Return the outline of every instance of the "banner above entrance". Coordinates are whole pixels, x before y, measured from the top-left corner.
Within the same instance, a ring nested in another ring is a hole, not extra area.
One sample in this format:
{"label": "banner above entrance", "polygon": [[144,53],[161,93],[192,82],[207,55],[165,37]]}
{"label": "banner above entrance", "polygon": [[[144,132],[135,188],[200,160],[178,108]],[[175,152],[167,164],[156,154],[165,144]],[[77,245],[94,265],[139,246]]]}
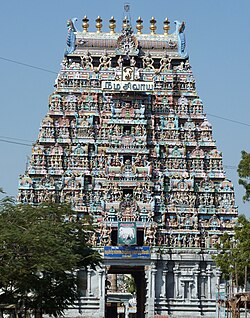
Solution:
{"label": "banner above entrance", "polygon": [[150,247],[148,246],[105,246],[104,249],[104,258],[124,258],[129,259],[133,258],[140,259],[150,259]]}

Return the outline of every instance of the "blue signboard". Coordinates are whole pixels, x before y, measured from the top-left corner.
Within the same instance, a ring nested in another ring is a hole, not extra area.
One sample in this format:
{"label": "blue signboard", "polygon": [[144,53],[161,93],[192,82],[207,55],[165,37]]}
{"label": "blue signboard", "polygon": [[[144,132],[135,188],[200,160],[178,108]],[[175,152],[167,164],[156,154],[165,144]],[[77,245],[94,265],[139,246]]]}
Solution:
{"label": "blue signboard", "polygon": [[150,247],[148,246],[105,246],[104,249],[104,258],[113,258],[140,259],[149,259],[150,257]]}

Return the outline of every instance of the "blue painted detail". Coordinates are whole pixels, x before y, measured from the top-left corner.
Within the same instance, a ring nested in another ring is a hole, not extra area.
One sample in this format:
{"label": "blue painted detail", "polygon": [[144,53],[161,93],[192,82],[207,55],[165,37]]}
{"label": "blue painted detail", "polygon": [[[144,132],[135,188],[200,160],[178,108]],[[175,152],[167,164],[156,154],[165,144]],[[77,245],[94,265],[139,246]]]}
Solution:
{"label": "blue painted detail", "polygon": [[185,30],[185,24],[183,21],[182,23],[178,21],[174,21],[174,22],[176,25],[176,33],[178,36],[178,51],[181,57],[186,58],[188,57],[188,54],[186,50],[186,42],[184,30]]}
{"label": "blue painted detail", "polygon": [[150,247],[148,246],[104,246],[104,258],[114,258],[139,259],[150,259]]}
{"label": "blue painted detail", "polygon": [[75,18],[71,19],[70,18],[67,22],[67,25],[68,31],[66,43],[67,43],[67,47],[65,51],[65,56],[69,54],[74,52],[75,48],[75,44],[76,38],[75,33],[77,30],[75,26],[75,22],[78,20]]}

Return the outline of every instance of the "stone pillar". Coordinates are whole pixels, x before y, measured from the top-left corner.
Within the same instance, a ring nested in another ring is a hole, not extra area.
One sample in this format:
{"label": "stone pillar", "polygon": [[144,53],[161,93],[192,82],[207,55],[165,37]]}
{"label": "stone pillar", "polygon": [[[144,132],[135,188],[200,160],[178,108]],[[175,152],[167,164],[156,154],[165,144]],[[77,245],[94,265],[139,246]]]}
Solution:
{"label": "stone pillar", "polygon": [[204,269],[202,269],[201,272],[200,276],[201,280],[201,284],[200,282],[201,288],[201,293],[200,297],[203,299],[206,298],[206,293],[205,289],[206,283],[206,273]]}
{"label": "stone pillar", "polygon": [[152,261],[151,266],[148,267],[148,296],[146,304],[147,312],[147,316],[145,317],[150,317],[148,318],[154,317],[154,312],[155,294],[155,279],[156,271],[154,261],[153,263]]}
{"label": "stone pillar", "polygon": [[196,299],[200,298],[198,296],[198,273],[194,273],[194,298]]}
{"label": "stone pillar", "polygon": [[145,266],[145,282],[146,294],[146,298],[149,298],[149,290],[150,292],[149,286],[150,288],[149,283],[149,275],[150,277],[149,272],[149,267],[147,266]]}
{"label": "stone pillar", "polygon": [[164,264],[163,266],[162,275],[163,285],[161,291],[161,297],[163,298],[167,298],[167,282],[168,268],[167,264]]}
{"label": "stone pillar", "polygon": [[151,275],[152,277],[151,272],[151,268],[149,265],[148,269],[147,278],[147,282],[148,298],[152,297],[151,296],[151,292],[152,280]]}
{"label": "stone pillar", "polygon": [[208,293],[207,298],[210,299],[212,298],[211,283],[211,277],[212,271],[210,263],[209,265],[207,265],[206,271],[207,275],[207,279]]}
{"label": "stone pillar", "polygon": [[176,273],[174,275],[174,283],[175,289],[174,294],[174,298],[179,298],[179,275],[180,274]]}
{"label": "stone pillar", "polygon": [[91,282],[91,278],[92,270],[88,265],[87,272],[87,294],[88,298],[90,296],[92,296]]}
{"label": "stone pillar", "polygon": [[218,288],[220,284],[220,278],[222,273],[220,269],[218,267],[216,270],[216,284]]}
{"label": "stone pillar", "polygon": [[102,293],[104,296],[105,298],[106,290],[106,276],[107,274],[105,269],[103,270],[102,283]]}
{"label": "stone pillar", "polygon": [[182,287],[182,290],[183,292],[179,298],[185,299],[186,296],[186,300],[189,296],[189,289],[187,289],[187,285],[185,284],[189,283],[184,281],[179,281],[180,286],[179,284],[178,288],[181,287]]}
{"label": "stone pillar", "polygon": [[99,294],[100,302],[99,309],[101,317],[104,317],[105,315],[105,303],[106,299],[105,294],[105,286],[106,274],[105,269],[101,268],[98,272],[99,278]]}
{"label": "stone pillar", "polygon": [[173,267],[174,277],[174,298],[178,298],[180,297],[179,280],[179,276],[180,272],[179,268],[179,264],[176,264],[174,268]]}
{"label": "stone pillar", "polygon": [[194,281],[194,293],[193,298],[198,299],[199,297],[199,284],[198,280],[200,271],[199,269],[199,265],[197,264],[196,263],[194,270],[193,269]]}
{"label": "stone pillar", "polygon": [[103,278],[102,280],[104,270],[102,269],[101,268],[98,272],[99,278],[99,298],[103,297],[103,285],[102,287],[103,283]]}
{"label": "stone pillar", "polygon": [[188,295],[187,299],[190,301],[193,297],[192,292],[193,281],[189,281],[188,284]]}
{"label": "stone pillar", "polygon": [[151,284],[151,296],[154,300],[156,295],[155,293],[155,289],[156,283],[155,285],[156,277],[156,273],[157,271],[155,267],[155,265],[154,263],[151,267],[151,279],[152,277]]}

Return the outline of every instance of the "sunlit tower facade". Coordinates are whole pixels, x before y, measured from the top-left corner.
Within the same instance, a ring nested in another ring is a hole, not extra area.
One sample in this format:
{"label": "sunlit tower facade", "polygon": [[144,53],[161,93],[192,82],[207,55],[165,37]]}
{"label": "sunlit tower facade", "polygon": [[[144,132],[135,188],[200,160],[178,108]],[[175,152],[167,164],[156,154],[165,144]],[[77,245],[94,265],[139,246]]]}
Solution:
{"label": "sunlit tower facade", "polygon": [[[89,32],[89,19],[85,16],[82,21],[82,31],[77,30],[74,19],[68,21],[67,47],[53,91],[49,98],[48,112],[42,121],[37,141],[33,146],[30,160],[26,173],[20,177],[18,200],[23,203],[39,204],[45,201],[60,203],[70,203],[77,217],[91,215],[97,230],[90,238],[91,245],[103,255],[103,266],[95,270],[79,270],[79,303],[67,313],[68,316],[99,317],[140,317],[153,318],[156,314],[172,317],[215,317],[216,292],[220,283],[221,273],[212,260],[212,255],[216,253],[215,245],[224,232],[232,233],[237,215],[232,184],[226,177],[223,169],[222,154],[218,150],[212,135],[212,127],[204,113],[202,101],[198,95],[192,70],[186,49],[185,24],[175,21],[175,30],[171,34],[168,18],[162,23],[163,33],[156,33],[157,23],[154,17],[150,20],[150,33],[144,33],[143,21],[139,16],[134,31],[129,18],[124,18],[121,32],[116,32],[116,20],[111,16],[108,33],[102,31],[103,20],[99,17],[95,21],[96,32]],[[121,274],[133,276],[137,289],[135,310],[130,309],[129,296],[117,284],[115,277]]]}

